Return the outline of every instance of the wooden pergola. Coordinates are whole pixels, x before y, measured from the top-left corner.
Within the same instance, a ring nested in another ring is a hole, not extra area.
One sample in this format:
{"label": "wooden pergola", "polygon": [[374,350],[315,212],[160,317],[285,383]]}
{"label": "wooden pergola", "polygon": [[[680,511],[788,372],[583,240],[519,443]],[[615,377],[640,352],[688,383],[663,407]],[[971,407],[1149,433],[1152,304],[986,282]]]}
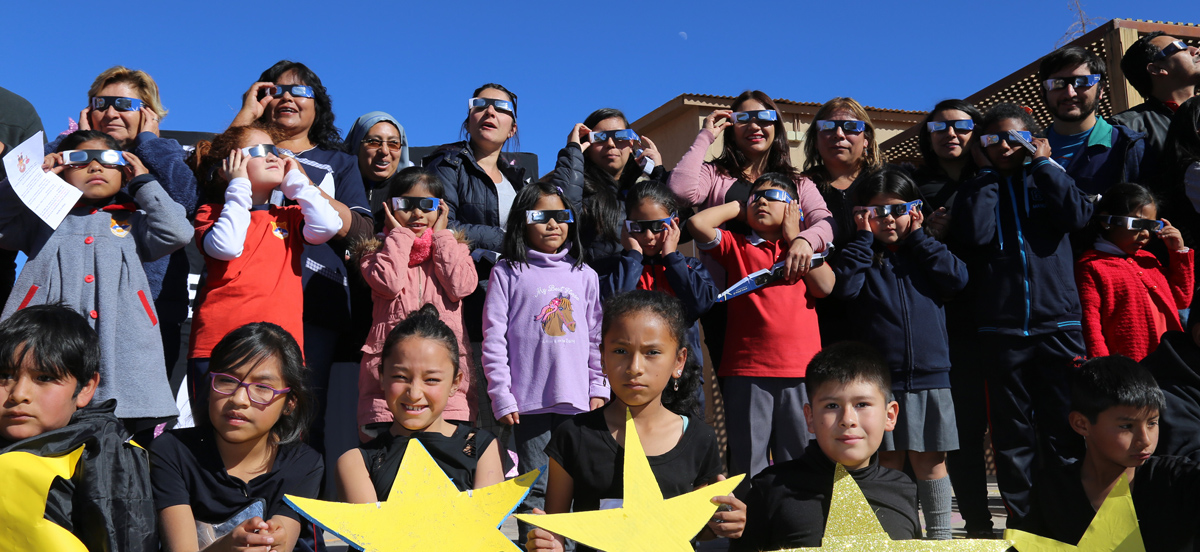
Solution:
{"label": "wooden pergola", "polygon": [[[1126,80],[1120,66],[1120,61],[1125,51],[1141,36],[1160,30],[1195,46],[1200,46],[1200,27],[1192,23],[1153,22],[1139,20],[1113,19],[1069,43],[1069,45],[1085,47],[1106,60],[1108,75],[1103,83],[1104,93],[1096,113],[1106,118],[1143,102],[1142,97]],[[1029,107],[1040,124],[1047,127],[1051,122],[1051,117],[1044,104],[1036,77],[1041,58],[964,99],[983,111],[998,103],[1009,102]],[[881,144],[884,155],[890,162],[922,162],[917,142],[920,123],[918,123]]]}

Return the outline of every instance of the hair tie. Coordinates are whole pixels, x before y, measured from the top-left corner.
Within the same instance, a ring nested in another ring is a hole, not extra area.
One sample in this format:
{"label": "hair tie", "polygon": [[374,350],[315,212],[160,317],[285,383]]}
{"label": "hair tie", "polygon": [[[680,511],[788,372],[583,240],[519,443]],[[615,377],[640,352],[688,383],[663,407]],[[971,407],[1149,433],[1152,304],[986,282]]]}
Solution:
{"label": "hair tie", "polygon": [[1033,109],[1027,106],[1021,105],[1023,106],[1019,106],[1028,114],[1033,116]]}
{"label": "hair tie", "polygon": [[565,196],[565,193],[561,187],[557,186],[555,186],[555,188],[557,191],[559,195]]}

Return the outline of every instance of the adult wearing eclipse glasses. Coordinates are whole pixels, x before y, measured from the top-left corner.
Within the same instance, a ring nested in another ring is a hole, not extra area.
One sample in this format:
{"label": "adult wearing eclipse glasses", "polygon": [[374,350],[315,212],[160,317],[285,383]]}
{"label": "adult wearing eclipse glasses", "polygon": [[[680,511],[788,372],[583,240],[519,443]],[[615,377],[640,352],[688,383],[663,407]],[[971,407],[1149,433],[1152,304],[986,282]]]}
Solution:
{"label": "adult wearing eclipse glasses", "polygon": [[[464,322],[472,342],[482,342],[482,305],[491,268],[499,257],[506,221],[517,192],[529,182],[526,171],[501,154],[510,139],[519,144],[517,117],[518,111],[517,96],[500,84],[488,83],[477,88],[467,100],[466,116],[460,128],[465,140],[444,145],[423,159],[423,166],[443,180],[451,228],[464,232],[469,239],[480,280],[476,292],[464,300]],[[574,187],[564,187],[564,195],[574,204],[578,205],[583,191]]]}
{"label": "adult wearing eclipse glasses", "polygon": [[593,112],[581,123],[575,124],[568,136],[566,146],[559,151],[555,168],[549,177],[552,184],[564,189],[582,189],[579,227],[589,263],[622,253],[620,240],[625,216],[624,193],[640,181],[651,179],[664,181],[667,173],[662,167],[662,158],[653,141],[629,128],[628,118],[618,109],[603,108]]}
{"label": "adult wearing eclipse glasses", "polygon": [[922,121],[918,135],[918,148],[921,153],[923,162],[921,167],[913,171],[912,177],[925,200],[924,208],[925,220],[922,226],[927,233],[945,242],[950,218],[950,212],[960,184],[974,176],[977,169],[967,150],[967,146],[982,115],[975,106],[961,99],[950,99],[939,102]]}
{"label": "adult wearing eclipse glasses", "polygon": [[362,339],[353,329],[366,326],[353,323],[352,316],[370,318],[370,310],[351,313],[348,284],[354,277],[346,264],[348,243],[373,235],[373,223],[356,157],[342,151],[340,133],[335,126],[331,100],[319,77],[303,63],[282,60],[263,72],[243,97],[243,105],[231,126],[247,125],[256,120],[276,126],[283,136],[275,145],[291,153],[299,162],[309,179],[337,201],[331,203],[342,218],[351,220],[326,244],[305,247],[302,256],[304,296],[304,351],[316,402],[316,416],[307,440],[317,450],[324,451],[324,423],[327,393],[331,371],[337,361],[339,372],[350,377],[357,373]]}
{"label": "adult wearing eclipse glasses", "polygon": [[1121,67],[1127,81],[1145,98],[1145,102],[1111,117],[1111,123],[1120,124],[1147,135],[1145,164],[1149,167],[1156,167],[1160,155],[1166,146],[1166,137],[1173,115],[1180,105],[1195,95],[1200,82],[1200,50],[1175,37],[1156,31],[1140,38],[1126,50],[1121,61]]}
{"label": "adult wearing eclipse glasses", "polygon": [[[838,97],[828,101],[819,108],[804,136],[804,174],[815,183],[831,214],[835,252],[855,235],[856,229],[852,212],[858,187],[869,175],[882,167],[882,159],[873,125],[865,109],[854,98]],[[818,300],[816,306],[823,344],[828,344],[851,337],[846,329],[846,309],[841,300],[831,296]]]}
{"label": "adult wearing eclipse glasses", "polygon": [[1144,134],[1119,124],[1113,126],[1096,115],[1096,110],[1102,98],[1106,75],[1106,64],[1099,56],[1082,47],[1068,46],[1055,51],[1043,58],[1039,64],[1038,77],[1044,102],[1053,120],[1046,133],[1055,161],[1067,171],[1079,189],[1090,195],[1102,194],[1115,184],[1123,182],[1140,182],[1148,176],[1141,168],[1145,149]]}

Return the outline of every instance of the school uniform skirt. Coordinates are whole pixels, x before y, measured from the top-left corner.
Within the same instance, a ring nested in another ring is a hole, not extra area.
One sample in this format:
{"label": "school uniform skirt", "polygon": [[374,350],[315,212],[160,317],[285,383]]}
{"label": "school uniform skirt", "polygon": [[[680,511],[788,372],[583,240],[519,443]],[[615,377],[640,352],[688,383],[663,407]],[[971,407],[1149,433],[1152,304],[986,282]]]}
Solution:
{"label": "school uniform skirt", "polygon": [[959,446],[956,421],[952,396],[949,388],[934,389],[914,391],[898,391],[894,393],[895,399],[900,405],[895,431],[885,433],[881,450],[894,451],[941,452],[957,450]]}

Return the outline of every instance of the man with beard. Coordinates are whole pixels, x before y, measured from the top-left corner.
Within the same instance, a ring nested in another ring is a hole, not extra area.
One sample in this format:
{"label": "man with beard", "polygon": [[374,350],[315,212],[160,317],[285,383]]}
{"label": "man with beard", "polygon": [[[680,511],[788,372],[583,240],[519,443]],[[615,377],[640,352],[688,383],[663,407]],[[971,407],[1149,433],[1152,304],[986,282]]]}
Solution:
{"label": "man with beard", "polygon": [[1138,182],[1146,179],[1148,170],[1141,170],[1145,146],[1144,135],[1121,125],[1112,125],[1096,115],[1095,111],[1102,97],[1104,80],[1106,76],[1106,64],[1099,56],[1081,47],[1069,46],[1055,51],[1043,58],[1039,66],[1038,77],[1046,106],[1053,120],[1046,133],[1055,160],[1074,179],[1076,186],[1089,195],[1102,194],[1115,184],[1123,182]]}
{"label": "man with beard", "polygon": [[1156,161],[1164,150],[1167,132],[1173,115],[1180,105],[1193,96],[1200,85],[1200,49],[1189,46],[1181,40],[1158,31],[1140,38],[1127,49],[1121,61],[1121,67],[1128,82],[1145,98],[1145,102],[1112,117],[1112,122],[1146,134],[1146,163],[1148,167],[1156,167]]}

